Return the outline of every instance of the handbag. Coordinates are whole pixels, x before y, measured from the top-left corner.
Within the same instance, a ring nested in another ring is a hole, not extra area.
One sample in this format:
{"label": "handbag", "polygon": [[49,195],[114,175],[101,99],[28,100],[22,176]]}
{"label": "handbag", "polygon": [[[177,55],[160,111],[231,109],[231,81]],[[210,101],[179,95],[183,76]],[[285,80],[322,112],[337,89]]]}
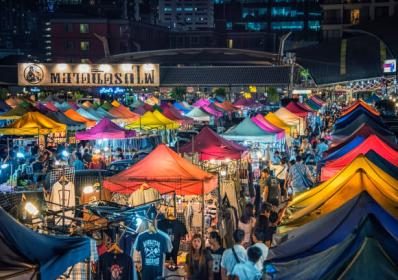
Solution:
{"label": "handbag", "polygon": [[314,184],[307,176],[303,174],[299,168],[298,167],[298,172],[302,179],[305,187],[306,188],[308,189],[313,187],[314,185]]}

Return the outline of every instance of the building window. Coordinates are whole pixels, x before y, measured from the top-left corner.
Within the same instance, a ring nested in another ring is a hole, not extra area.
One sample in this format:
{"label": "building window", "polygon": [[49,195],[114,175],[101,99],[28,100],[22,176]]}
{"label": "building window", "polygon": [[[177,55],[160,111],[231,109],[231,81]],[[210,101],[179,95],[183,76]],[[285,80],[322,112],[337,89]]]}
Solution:
{"label": "building window", "polygon": [[80,33],[88,33],[89,31],[89,25],[87,24],[80,24]]}
{"label": "building window", "polygon": [[353,25],[359,24],[360,20],[360,10],[358,9],[353,9],[352,11],[351,9],[351,13],[350,20],[351,24],[355,24]]}
{"label": "building window", "polygon": [[65,32],[69,32],[67,33],[73,32],[73,24],[67,23],[69,24],[65,24]]}
{"label": "building window", "polygon": [[321,28],[320,23],[319,21],[308,21],[308,28],[313,31],[320,31]]}
{"label": "building window", "polygon": [[233,48],[233,39],[228,39],[227,42],[227,47],[229,48]]}
{"label": "building window", "polygon": [[66,41],[65,44],[65,48],[68,49],[74,49],[74,42],[72,41]]}
{"label": "building window", "polygon": [[87,41],[81,41],[80,44],[80,49],[83,51],[88,51],[89,49],[89,42]]}
{"label": "building window", "polygon": [[232,22],[227,22],[226,25],[226,30],[232,30],[233,27]]}

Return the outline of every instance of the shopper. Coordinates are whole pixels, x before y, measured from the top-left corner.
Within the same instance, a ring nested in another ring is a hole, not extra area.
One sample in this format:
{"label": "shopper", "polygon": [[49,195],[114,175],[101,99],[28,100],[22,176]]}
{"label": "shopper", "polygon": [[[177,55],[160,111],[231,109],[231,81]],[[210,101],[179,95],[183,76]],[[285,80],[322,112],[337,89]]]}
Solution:
{"label": "shopper", "polygon": [[255,246],[253,246],[248,249],[247,253],[248,259],[246,262],[237,264],[234,268],[232,272],[232,274],[235,278],[233,279],[242,280],[260,280],[262,277],[262,271],[259,270],[256,266],[256,264],[260,259],[262,255],[261,249]]}
{"label": "shopper", "polygon": [[221,261],[223,253],[225,249],[222,247],[222,243],[220,235],[215,231],[211,231],[209,237],[209,242],[210,246],[208,249],[212,257],[213,261],[212,271],[214,280],[221,280]]}
{"label": "shopper", "polygon": [[302,163],[302,158],[298,155],[295,162],[294,163],[293,161],[288,174],[288,186],[292,188],[294,192],[301,192],[308,189],[312,187],[314,181],[311,175],[310,171],[306,165]]}
{"label": "shopper", "polygon": [[264,262],[267,258],[269,249],[264,242],[265,242],[265,235],[261,230],[257,228],[254,232],[253,235],[253,241],[254,243],[252,247],[258,247],[261,251],[262,252],[261,256],[259,260],[256,264],[256,266],[259,271],[263,271]]}
{"label": "shopper", "polygon": [[186,270],[188,274],[188,280],[201,280],[206,279],[213,280],[213,275],[212,258],[210,252],[204,248],[204,244],[202,238],[200,234],[194,234],[192,238],[191,243],[190,249],[186,259]]}
{"label": "shopper", "polygon": [[246,248],[251,245],[251,235],[255,225],[256,221],[256,220],[253,215],[253,205],[251,204],[247,204],[243,211],[243,213],[240,219],[238,224],[238,228],[243,230],[245,234],[244,237],[244,247]]}
{"label": "shopper", "polygon": [[243,230],[238,229],[233,232],[234,243],[235,242],[232,248],[225,250],[222,256],[221,263],[221,270],[222,280],[227,280],[231,274],[235,266],[240,263],[244,263],[247,259],[246,249],[242,246],[245,234]]}

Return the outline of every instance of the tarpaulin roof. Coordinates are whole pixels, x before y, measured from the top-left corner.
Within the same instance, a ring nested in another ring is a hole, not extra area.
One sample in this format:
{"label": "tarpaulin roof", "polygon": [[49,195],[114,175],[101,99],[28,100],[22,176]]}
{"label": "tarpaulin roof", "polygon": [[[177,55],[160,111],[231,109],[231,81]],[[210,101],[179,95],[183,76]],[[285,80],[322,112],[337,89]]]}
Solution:
{"label": "tarpaulin roof", "polygon": [[64,102],[60,103],[61,102],[55,102],[54,105],[61,111],[65,111],[72,108],[68,103]]}
{"label": "tarpaulin roof", "polygon": [[0,100],[0,112],[6,112],[12,109],[11,108],[11,107],[2,100]]}
{"label": "tarpaulin roof", "polygon": [[[103,119],[101,118],[106,118],[113,119],[114,117],[110,114],[104,110],[102,112],[95,109],[93,108],[95,107],[86,108],[85,106],[84,110],[95,117],[99,120]],[[105,117],[104,115],[105,113]]]}
{"label": "tarpaulin roof", "polygon": [[144,182],[162,193],[174,191],[179,195],[196,195],[209,193],[217,187],[217,176],[208,173],[184,159],[165,145],[161,144],[142,160],[126,170],[116,175],[106,179],[104,182],[104,187],[114,192],[127,193],[131,193],[140,187]]}
{"label": "tarpaulin roof", "polygon": [[377,102],[381,100],[381,98],[375,94],[372,94],[370,97],[365,100],[365,102],[369,104]]}
{"label": "tarpaulin roof", "polygon": [[90,120],[84,117],[75,111],[71,109],[68,110],[63,113],[69,118],[75,121],[84,123],[87,125],[85,126],[91,127],[95,125],[96,123],[96,121],[92,120]]}
{"label": "tarpaulin roof", "polygon": [[213,104],[209,104],[211,105],[204,105],[200,107],[201,109],[210,114],[218,118],[223,116],[223,113],[215,108]]}
{"label": "tarpaulin roof", "polygon": [[342,141],[339,139],[348,137],[349,136],[361,126],[365,124],[370,127],[371,127],[379,133],[385,136],[393,136],[394,134],[386,127],[379,122],[375,121],[374,119],[362,114],[350,123],[343,127],[334,130],[332,135],[333,141],[333,142],[338,141]]}
{"label": "tarpaulin roof", "polygon": [[382,124],[380,125],[384,125],[380,117],[374,115],[367,110],[362,107],[358,107],[358,108],[343,116],[336,120],[335,125],[334,123],[334,128],[337,129],[340,127],[343,127],[350,123],[362,115],[366,115],[367,118],[372,119],[376,122]]}
{"label": "tarpaulin roof", "polygon": [[78,122],[73,120],[69,118],[61,112],[48,112],[46,115],[52,119],[59,123],[65,124],[66,125],[68,130],[82,130],[86,128],[86,124],[82,122]]}
{"label": "tarpaulin roof", "polygon": [[[365,279],[369,280],[374,279],[396,279],[398,274],[397,257],[398,242],[383,226],[373,215],[369,215],[359,226],[357,230],[336,245],[325,250],[303,258],[298,258],[287,262],[277,263],[272,263],[276,271],[271,279],[293,279],[297,280],[318,279]],[[307,240],[312,239],[307,237]]]}
{"label": "tarpaulin roof", "polygon": [[398,218],[398,209],[396,206],[398,203],[398,181],[382,170],[364,156],[360,155],[334,177],[326,181],[318,186],[295,197],[290,204],[290,209],[294,212],[284,224],[291,227],[299,226],[316,219],[340,207],[352,198],[365,191],[381,206],[394,217]]}
{"label": "tarpaulin roof", "polygon": [[149,111],[142,116],[133,122],[127,125],[126,128],[131,129],[137,128],[146,129],[177,129],[179,126],[179,124],[163,116],[160,112],[156,111],[153,113]]}
{"label": "tarpaulin roof", "polygon": [[219,108],[223,109],[224,111],[231,112],[235,111],[239,108],[234,107],[232,103],[228,101],[225,101],[221,103],[217,102],[213,102],[215,103],[213,104]]}
{"label": "tarpaulin roof", "polygon": [[83,101],[82,106],[83,106],[87,108],[90,108],[94,105],[89,101],[88,100],[84,102]]}
{"label": "tarpaulin roof", "polygon": [[0,115],[0,120],[7,120],[18,119],[20,118],[29,111],[28,109],[18,106]]}
{"label": "tarpaulin roof", "polygon": [[311,96],[311,97],[310,99],[316,103],[321,106],[323,106],[326,102],[319,98],[320,97],[315,96]]}
{"label": "tarpaulin roof", "polygon": [[362,107],[367,110],[373,114],[377,116],[381,115],[380,114],[375,108],[369,105],[365,102],[362,100],[358,100],[352,105],[342,110],[341,116],[348,114],[359,107]]}
{"label": "tarpaulin roof", "polygon": [[89,140],[110,139],[122,139],[134,137],[136,134],[136,132],[123,129],[108,119],[104,118],[96,125],[90,129],[86,131],[80,132],[76,132],[76,140]]}
{"label": "tarpaulin roof", "polygon": [[128,108],[123,105],[119,105],[118,107],[115,107],[109,110],[108,112],[117,118],[130,119],[138,119],[139,115],[133,112]]}
{"label": "tarpaulin roof", "polygon": [[134,101],[131,105],[131,107],[136,108],[144,105],[145,103],[142,101],[138,99]]}
{"label": "tarpaulin roof", "polygon": [[394,165],[374,151],[372,149],[365,154],[366,158],[376,165],[385,172],[394,178],[398,180],[398,167]]}
{"label": "tarpaulin roof", "polygon": [[50,111],[56,112],[60,110],[55,106],[53,102],[49,101],[50,102],[46,102],[42,104],[47,107]]}
{"label": "tarpaulin roof", "polygon": [[108,111],[112,109],[113,107],[109,102],[105,101],[100,107],[101,107],[105,110]]}
{"label": "tarpaulin roof", "polygon": [[285,241],[279,245],[271,248],[268,256],[268,260],[280,262],[302,257],[314,254],[324,250],[341,242],[350,235],[367,216],[371,214],[375,216],[391,235],[398,239],[398,220],[385,211],[368,193],[365,192],[353,198],[343,205],[332,212],[316,220],[280,235]]}
{"label": "tarpaulin roof", "polygon": [[196,107],[201,107],[206,105],[210,105],[211,103],[211,101],[207,99],[203,98],[202,98],[198,100],[192,105]]}
{"label": "tarpaulin roof", "polygon": [[173,105],[176,109],[181,111],[185,113],[185,114],[191,111],[192,109],[193,108],[188,108],[186,107],[182,104],[178,102],[174,102],[176,103],[173,103]]}
{"label": "tarpaulin roof", "polygon": [[163,105],[162,106],[162,113],[168,118],[172,120],[177,121],[181,123],[191,124],[193,123],[193,119],[190,118],[182,115],[174,106],[165,104]]}
{"label": "tarpaulin roof", "polygon": [[304,133],[304,119],[296,115],[285,108],[283,107],[282,107],[273,113],[280,119],[287,124],[291,126],[294,126],[297,131],[301,133]]}
{"label": "tarpaulin roof", "polygon": [[106,118],[111,119],[115,118],[112,114],[107,111],[102,107],[101,106],[96,109],[96,114],[102,118]]}
{"label": "tarpaulin roof", "polygon": [[250,118],[251,117],[246,117],[242,122],[226,131],[224,137],[231,140],[243,141],[244,140],[253,140],[267,142],[273,142],[276,138],[276,134],[268,132],[264,130],[255,124]]}
{"label": "tarpaulin roof", "polygon": [[324,157],[319,161],[320,166],[324,166],[325,163],[332,160],[339,158],[348,153],[363,142],[366,138],[363,136],[357,136],[349,142],[339,148],[340,149],[335,150],[327,155],[324,154]]}
{"label": "tarpaulin roof", "polygon": [[311,99],[307,99],[305,102],[305,104],[313,110],[316,111],[320,110],[322,107],[322,105],[320,105]]}
{"label": "tarpaulin roof", "polygon": [[111,105],[115,107],[118,107],[122,104],[117,101],[117,100],[113,100],[111,103]]}
{"label": "tarpaulin roof", "polygon": [[99,121],[101,118],[98,116],[94,115],[90,113],[85,109],[81,108],[79,108],[79,109],[75,111],[84,117],[90,120]]}
{"label": "tarpaulin roof", "polygon": [[[36,270],[36,268],[31,266],[37,266],[40,273],[40,279],[55,279],[67,270],[67,268],[79,262],[83,261],[90,256],[90,239],[86,237],[53,236],[40,234],[24,226],[13,218],[0,207],[0,219],[1,223],[0,230],[0,245],[1,249],[0,260],[1,267],[0,278],[10,279],[6,277],[7,270],[14,270],[14,275],[11,279],[32,279],[28,277],[25,278],[21,275],[15,275],[19,270],[22,274],[24,270]],[[16,254],[21,259],[13,259],[8,253]]]}
{"label": "tarpaulin roof", "polygon": [[245,107],[256,107],[260,105],[256,103],[254,99],[250,98],[245,98],[243,97],[235,101],[233,105],[236,107],[242,108]]}
{"label": "tarpaulin roof", "polygon": [[68,101],[68,103],[71,107],[71,109],[76,110],[80,107],[76,104],[76,103],[72,101]]}
{"label": "tarpaulin roof", "polygon": [[276,126],[285,130],[286,134],[286,135],[290,135],[292,131],[292,128],[296,126],[293,126],[286,123],[274,114],[275,113],[269,112],[264,118],[272,124]]}
{"label": "tarpaulin roof", "polygon": [[136,107],[133,111],[135,113],[141,115],[145,114],[148,110],[146,110],[144,106],[138,106],[140,107]]}
{"label": "tarpaulin roof", "polygon": [[199,160],[206,160],[215,159],[219,160],[228,158],[233,159],[240,159],[242,154],[246,149],[246,148],[235,143],[227,140],[222,137],[206,126],[201,130],[199,134],[194,137],[193,141],[186,144],[180,148],[180,152],[185,153],[192,153],[192,151],[199,154]]}
{"label": "tarpaulin roof", "polygon": [[250,119],[258,126],[264,130],[268,132],[276,134],[278,140],[285,138],[285,130],[276,126],[275,126],[266,119],[260,114],[258,114]]}
{"label": "tarpaulin roof", "polygon": [[28,112],[19,119],[7,127],[0,129],[0,134],[13,135],[39,135],[52,133],[66,131],[66,125],[57,122],[42,114],[38,112]]}
{"label": "tarpaulin roof", "polygon": [[23,100],[19,98],[11,97],[7,99],[6,98],[5,103],[8,105],[13,108],[19,105]]}
{"label": "tarpaulin roof", "polygon": [[286,109],[298,116],[301,117],[306,117],[309,115],[307,114],[313,111],[311,110],[309,110],[300,105],[296,102],[290,102],[286,107]]}
{"label": "tarpaulin roof", "polygon": [[210,115],[199,108],[198,107],[194,107],[191,111],[186,114],[186,116],[195,119],[193,120],[202,121],[210,121],[211,116]]}
{"label": "tarpaulin roof", "polygon": [[321,171],[321,180],[323,181],[328,179],[332,177],[352,161],[360,154],[365,155],[369,150],[373,150],[384,158],[396,166],[398,166],[398,147],[394,145],[393,147],[388,145],[375,135],[372,135],[367,138],[360,144],[349,152],[336,159],[329,161],[325,162],[325,164]]}

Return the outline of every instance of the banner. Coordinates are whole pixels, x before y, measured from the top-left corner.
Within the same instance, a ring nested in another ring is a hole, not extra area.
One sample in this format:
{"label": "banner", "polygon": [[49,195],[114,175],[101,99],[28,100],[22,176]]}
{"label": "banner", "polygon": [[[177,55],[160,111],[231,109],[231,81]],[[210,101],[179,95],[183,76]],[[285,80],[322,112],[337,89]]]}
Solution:
{"label": "banner", "polygon": [[123,86],[136,87],[159,86],[159,64],[52,64],[30,63],[22,63],[18,65],[18,84],[21,86],[71,86],[86,87],[109,86]]}

